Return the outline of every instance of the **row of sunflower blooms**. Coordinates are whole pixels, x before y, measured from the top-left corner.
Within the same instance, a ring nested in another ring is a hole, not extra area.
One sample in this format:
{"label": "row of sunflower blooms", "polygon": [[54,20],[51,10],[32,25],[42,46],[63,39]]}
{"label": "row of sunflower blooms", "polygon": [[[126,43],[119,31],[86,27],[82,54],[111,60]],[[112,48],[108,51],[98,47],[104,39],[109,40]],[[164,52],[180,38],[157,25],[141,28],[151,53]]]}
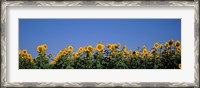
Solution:
{"label": "row of sunflower blooms", "polygon": [[[90,45],[82,47],[80,47],[75,53],[73,50],[73,46],[69,46],[59,51],[59,53],[49,62],[52,56],[50,53],[47,57],[45,50],[47,49],[47,45],[45,44],[41,45],[37,47],[37,50],[39,54],[35,59],[31,59],[27,57],[24,57],[25,54],[21,53],[19,53],[20,59],[20,63],[21,63],[19,67],[23,69],[24,68],[31,69],[29,68],[44,69],[180,69],[181,67],[181,42],[177,40],[175,43],[172,39],[168,41],[164,44],[154,43],[154,47],[150,50],[148,50],[145,45],[140,50],[139,46],[137,50],[131,51],[133,50],[127,50],[127,46],[125,45],[120,49],[121,44],[120,43],[116,44],[107,44],[105,47],[102,42],[100,42],[95,46],[97,47],[93,47]],[[24,52],[24,51],[28,54],[27,50],[23,50],[20,52]]]}

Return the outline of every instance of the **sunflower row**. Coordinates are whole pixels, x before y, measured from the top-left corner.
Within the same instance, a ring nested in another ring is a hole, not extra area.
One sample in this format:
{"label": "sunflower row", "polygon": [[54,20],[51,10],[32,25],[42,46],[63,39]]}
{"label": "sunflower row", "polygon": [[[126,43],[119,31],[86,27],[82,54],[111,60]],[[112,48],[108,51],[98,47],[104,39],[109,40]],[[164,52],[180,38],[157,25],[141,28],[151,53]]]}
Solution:
{"label": "sunflower row", "polygon": [[[131,50],[127,50],[127,46],[125,45],[120,49],[121,45],[120,43],[114,44],[106,44],[106,46],[104,46],[102,42],[100,42],[94,47],[90,45],[82,47],[80,47],[75,53],[71,45],[59,51],[59,52],[51,61],[51,54],[47,55],[46,56],[45,50],[47,50],[47,46],[46,44],[40,45],[37,47],[38,54],[39,53],[38,57],[37,57],[31,61],[27,62],[30,63],[35,63],[42,66],[36,66],[31,68],[60,69],[149,69],[147,68],[152,69],[163,68],[167,69],[171,68],[172,69],[177,68],[181,68],[181,44],[179,40],[178,39],[175,43],[172,39],[166,42],[164,44],[154,43],[153,47],[151,50],[147,50],[146,46],[144,46],[140,49],[139,47],[138,49],[133,51]],[[20,57],[24,55],[20,53],[19,52],[20,58],[27,58],[25,57]],[[47,65],[41,65],[44,61]],[[26,65],[25,67],[21,66],[20,67],[26,68]],[[22,50],[22,52],[24,51],[28,51],[26,50]]]}

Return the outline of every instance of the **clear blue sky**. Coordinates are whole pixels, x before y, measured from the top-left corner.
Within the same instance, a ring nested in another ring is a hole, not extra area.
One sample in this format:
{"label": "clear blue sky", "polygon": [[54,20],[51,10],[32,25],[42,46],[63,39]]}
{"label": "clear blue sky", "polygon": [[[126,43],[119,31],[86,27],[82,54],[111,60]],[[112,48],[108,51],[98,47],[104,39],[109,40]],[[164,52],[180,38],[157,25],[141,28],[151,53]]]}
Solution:
{"label": "clear blue sky", "polygon": [[88,45],[92,45],[94,48],[98,42],[102,41],[104,45],[108,43],[121,43],[122,46],[125,45],[130,49],[134,50],[137,49],[137,46],[141,46],[146,45],[148,49],[152,48],[154,43],[156,42],[160,43],[164,43],[170,39],[177,40],[181,40],[181,19],[19,19],[19,48],[20,50],[25,49],[27,49],[29,53],[33,55],[35,58],[38,54],[36,48],[39,45],[46,43],[48,46],[47,54],[53,54],[54,57],[59,51],[60,50],[68,46],[68,45],[72,45],[73,46],[75,51],[80,47],[82,47]]}

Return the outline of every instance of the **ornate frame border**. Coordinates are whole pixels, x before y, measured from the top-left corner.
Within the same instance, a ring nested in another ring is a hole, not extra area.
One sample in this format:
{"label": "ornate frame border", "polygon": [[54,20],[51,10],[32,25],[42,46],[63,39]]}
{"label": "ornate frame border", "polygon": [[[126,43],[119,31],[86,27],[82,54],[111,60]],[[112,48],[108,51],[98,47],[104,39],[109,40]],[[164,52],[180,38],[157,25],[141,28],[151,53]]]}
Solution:
{"label": "ornate frame border", "polygon": [[[61,2],[53,1],[2,1],[1,4],[1,87],[62,87],[111,87],[199,87],[199,0],[194,0],[196,1],[59,1]],[[195,29],[195,46],[195,68],[194,66],[195,71],[194,76],[195,74],[195,82],[193,83],[188,83],[184,82],[178,83],[170,82],[160,83],[162,82],[155,83],[149,82],[125,82],[121,83],[105,82],[66,82],[62,83],[46,82],[38,83],[40,82],[34,82],[30,83],[20,82],[11,83],[6,81],[6,40],[7,42],[6,33],[6,8],[10,6],[173,6],[194,6],[195,8],[195,23],[194,21]]]}

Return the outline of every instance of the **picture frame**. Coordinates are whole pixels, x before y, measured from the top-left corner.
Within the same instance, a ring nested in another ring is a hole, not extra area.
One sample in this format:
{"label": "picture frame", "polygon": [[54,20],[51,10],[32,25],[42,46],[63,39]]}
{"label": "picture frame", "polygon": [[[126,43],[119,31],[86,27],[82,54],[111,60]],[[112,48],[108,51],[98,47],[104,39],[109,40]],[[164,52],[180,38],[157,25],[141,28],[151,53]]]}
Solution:
{"label": "picture frame", "polygon": [[[1,59],[1,87],[62,87],[112,87],[192,87],[199,87],[199,1],[195,0],[197,1],[59,1],[61,2],[55,1],[2,1],[1,4]],[[103,6],[101,7],[107,6],[111,6],[115,7],[122,6],[131,6],[135,7],[148,6],[159,6],[174,7],[193,6],[194,8],[194,32],[194,39],[195,37],[194,45],[195,49],[194,52],[195,56],[194,71],[194,81],[193,83],[185,82],[58,82],[60,83],[54,82],[8,82],[7,79],[8,74],[7,71],[7,50],[8,45],[7,42],[8,41],[7,34],[7,26],[8,22],[7,13],[8,7],[25,7],[27,6],[39,7],[42,6],[51,7],[58,6],[63,7],[63,6],[67,7],[67,6],[71,7],[76,6],[90,7],[95,6]]]}

